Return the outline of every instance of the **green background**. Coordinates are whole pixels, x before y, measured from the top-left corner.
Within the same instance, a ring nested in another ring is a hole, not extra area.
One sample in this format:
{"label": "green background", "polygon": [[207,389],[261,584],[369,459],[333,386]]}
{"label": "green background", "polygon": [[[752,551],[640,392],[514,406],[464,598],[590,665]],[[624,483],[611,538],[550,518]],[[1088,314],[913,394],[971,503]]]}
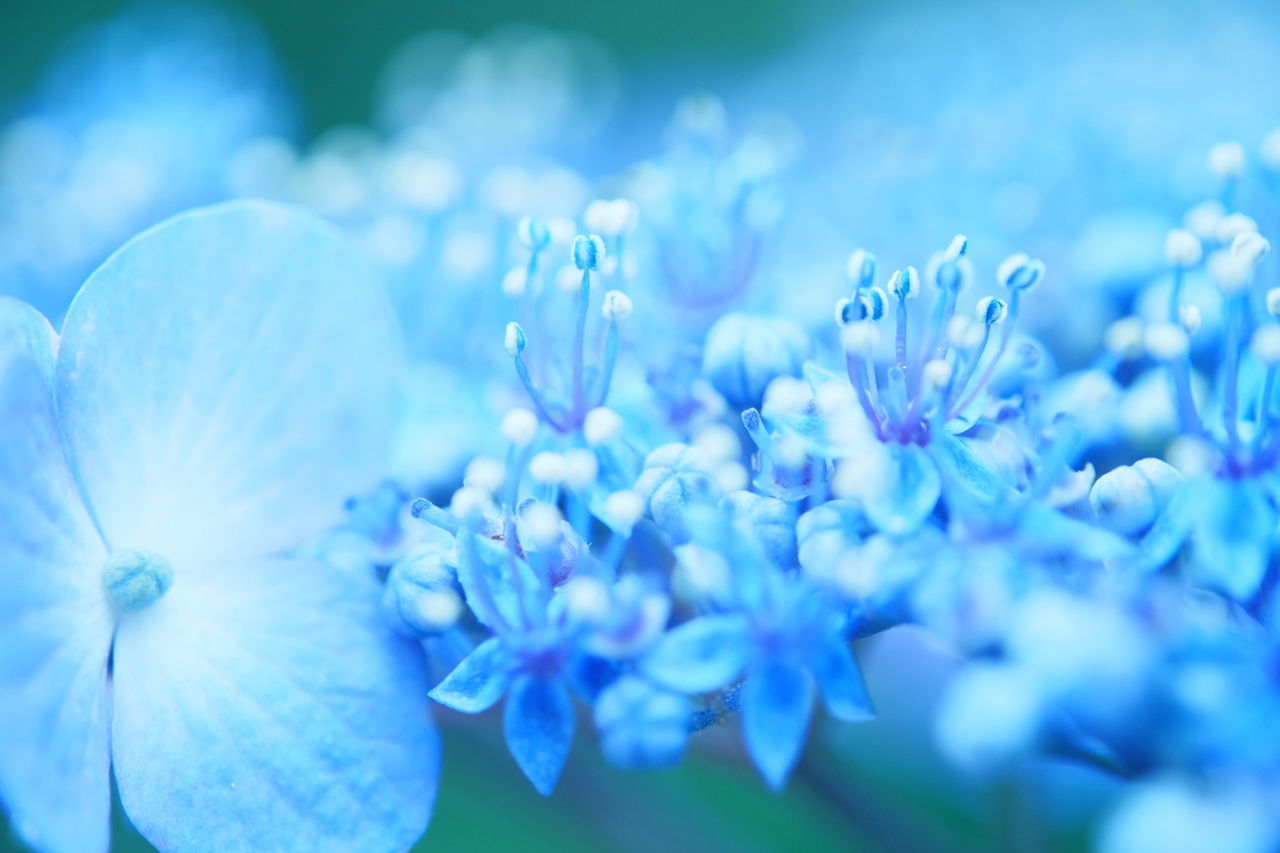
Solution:
{"label": "green background", "polygon": [[[828,14],[851,6],[834,0],[666,0],[587,2],[580,0],[469,0],[462,2],[422,2],[418,0],[262,0],[246,2],[217,3],[257,20],[301,90],[312,132],[342,122],[361,122],[369,119],[369,99],[376,73],[391,51],[409,37],[425,29],[446,28],[479,34],[506,22],[524,21],[583,33],[597,38],[625,67],[660,62],[667,68],[750,62],[770,55],[819,25]],[[0,0],[0,104],[22,95],[35,80],[53,50],[75,29],[130,5],[122,0]]]}

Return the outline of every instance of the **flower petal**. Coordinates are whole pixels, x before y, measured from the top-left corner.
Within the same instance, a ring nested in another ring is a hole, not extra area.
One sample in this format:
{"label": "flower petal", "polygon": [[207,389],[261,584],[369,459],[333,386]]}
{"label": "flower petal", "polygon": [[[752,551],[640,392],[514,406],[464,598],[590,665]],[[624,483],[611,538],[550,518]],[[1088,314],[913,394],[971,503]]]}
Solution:
{"label": "flower petal", "polygon": [[113,627],[100,570],[107,555],[69,472],[55,418],[51,388],[55,345],[54,331],[36,311],[16,301],[0,298],[0,479],[0,733],[0,800],[18,834],[29,844],[44,851],[106,851],[108,844],[110,797],[109,777],[107,664]]}
{"label": "flower petal", "polygon": [[942,483],[937,464],[923,448],[914,445],[884,444],[873,442],[865,445],[862,453],[846,459],[837,473],[834,488],[839,496],[859,500],[869,519],[880,531],[893,535],[902,535],[916,530],[933,511],[941,494]]}
{"label": "flower petal", "polygon": [[386,298],[336,232],[299,210],[260,202],[235,202],[178,216],[140,235],[111,257],[86,283],[67,314],[57,369],[57,397],[72,462],[105,535],[113,546],[144,547],[165,556],[179,569],[187,555],[259,556],[291,547],[340,520],[344,498],[373,488],[382,473],[391,435],[401,347]]}
{"label": "flower petal", "polygon": [[521,769],[540,794],[548,797],[555,787],[571,748],[576,722],[573,704],[567,688],[558,679],[522,676],[513,683],[504,711],[504,733],[509,750]]}
{"label": "flower petal", "polygon": [[666,634],[640,663],[640,668],[648,678],[669,689],[687,693],[701,693],[724,687],[740,674],[750,660],[755,649],[749,627],[744,618],[737,615],[712,615],[697,618],[677,627]]}
{"label": "flower petal", "polygon": [[769,786],[775,790],[783,789],[801,752],[812,711],[814,696],[813,680],[807,671],[795,665],[778,661],[766,661],[754,668],[742,689],[743,732],[749,754]]}
{"label": "flower petal", "polygon": [[491,638],[483,643],[464,659],[430,693],[431,698],[440,703],[463,713],[480,713],[491,707],[502,697],[511,681],[511,675],[506,652],[498,638]]}
{"label": "flower petal", "polygon": [[875,715],[863,678],[847,644],[839,638],[833,638],[820,644],[814,653],[811,662],[813,674],[818,682],[825,705],[830,714],[841,721],[852,722],[867,720]]}
{"label": "flower petal", "polygon": [[298,560],[234,561],[215,572],[179,573],[168,593],[148,609],[125,617],[117,635],[114,672],[113,756],[121,800],[132,822],[153,844],[169,853],[214,850],[402,851],[412,845],[427,826],[438,778],[439,744],[428,716],[425,662],[417,644],[395,636],[382,619],[377,584],[361,574]]}

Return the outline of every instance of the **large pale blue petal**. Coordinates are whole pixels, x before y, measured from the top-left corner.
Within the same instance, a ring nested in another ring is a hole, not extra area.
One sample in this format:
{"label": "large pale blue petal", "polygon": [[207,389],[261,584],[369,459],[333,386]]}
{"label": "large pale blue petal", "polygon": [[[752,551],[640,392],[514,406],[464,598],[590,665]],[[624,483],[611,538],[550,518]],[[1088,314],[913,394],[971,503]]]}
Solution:
{"label": "large pale blue petal", "polygon": [[775,790],[783,789],[802,750],[814,701],[814,686],[810,674],[804,669],[788,662],[767,661],[754,668],[742,688],[743,731],[748,751],[765,781]]}
{"label": "large pale blue petal", "polygon": [[903,535],[916,530],[933,511],[941,494],[942,483],[937,464],[923,448],[913,445],[873,443],[866,444],[862,452],[845,460],[837,475],[835,487],[840,496],[855,499],[861,503],[868,518],[880,531],[893,535]]}
{"label": "large pale blue petal", "polygon": [[548,797],[555,787],[571,748],[576,722],[572,699],[566,686],[557,679],[522,675],[512,686],[504,711],[504,733],[509,750],[521,769],[540,794]]}
{"label": "large pale blue petal", "polygon": [[216,850],[231,853],[271,850],[402,852],[425,830],[433,803],[439,767],[438,738],[429,719],[425,662],[418,644],[393,634],[382,618],[377,584],[362,574],[306,562],[274,559],[234,562],[210,571],[178,574],[170,591],[150,608],[123,618],[115,646],[113,756],[121,799],[128,816],[148,840],[167,853]]}
{"label": "large pale blue petal", "polygon": [[54,416],[51,391],[55,337],[46,320],[30,307],[0,297],[0,500],[0,806],[9,813],[12,826],[31,846],[54,853],[107,850],[110,790],[109,787],[107,666],[113,619],[100,578],[106,554],[69,473]]}
{"label": "large pale blue petal", "polygon": [[1234,480],[1204,480],[1195,498],[1198,509],[1193,528],[1195,565],[1194,576],[1198,582],[1225,592],[1237,601],[1248,601],[1257,591],[1266,573],[1279,515],[1270,502],[1262,484],[1256,479]]}
{"label": "large pale blue petal", "polygon": [[372,489],[382,473],[390,442],[401,345],[385,295],[335,231],[301,210],[258,202],[235,202],[178,216],[140,235],[111,257],[85,284],[66,317],[58,367],[58,399],[72,462],[110,545],[143,547],[168,557],[180,576],[188,555],[257,556],[290,547],[341,519],[344,497]]}
{"label": "large pale blue petal", "polygon": [[755,649],[748,622],[740,615],[712,615],[698,618],[679,626],[666,634],[640,663],[641,669],[646,676],[669,689],[686,693],[701,693],[724,687],[740,674],[754,654]]}
{"label": "large pale blue petal", "polygon": [[430,694],[434,700],[463,713],[480,713],[491,707],[501,698],[511,681],[510,662],[508,656],[499,639],[493,638],[484,642],[458,664]]}

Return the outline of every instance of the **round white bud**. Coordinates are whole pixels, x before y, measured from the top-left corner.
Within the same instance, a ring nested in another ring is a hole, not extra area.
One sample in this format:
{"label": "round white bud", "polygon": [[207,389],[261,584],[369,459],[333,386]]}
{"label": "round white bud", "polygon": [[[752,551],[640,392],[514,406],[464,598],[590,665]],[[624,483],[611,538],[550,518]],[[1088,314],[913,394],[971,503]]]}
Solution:
{"label": "round white bud", "polygon": [[1176,228],[1169,231],[1166,236],[1165,249],[1167,262],[1172,266],[1185,269],[1196,266],[1202,258],[1203,250],[1199,238],[1189,230]]}
{"label": "round white bud", "polygon": [[463,486],[453,493],[450,504],[450,510],[452,514],[461,519],[475,518],[484,514],[492,505],[490,497],[484,490],[470,486]]}
{"label": "round white bud", "polygon": [[841,331],[840,336],[841,344],[847,353],[868,356],[875,347],[879,339],[879,330],[875,323],[868,321],[859,321],[845,326]]}
{"label": "round white bud", "polygon": [[1260,158],[1266,167],[1275,170],[1280,170],[1280,128],[1276,128],[1266,134],[1261,145]]}
{"label": "round white bud", "polygon": [[1209,151],[1208,160],[1210,171],[1217,177],[1225,179],[1233,179],[1238,178],[1244,173],[1246,162],[1246,153],[1243,145],[1237,142],[1224,142],[1213,146]]}
{"label": "round white bud", "polygon": [[563,518],[558,508],[547,502],[536,502],[522,509],[520,520],[526,533],[535,546],[542,547],[554,546],[562,537],[561,525]]}
{"label": "round white bud", "polygon": [[603,511],[610,522],[626,527],[632,527],[643,518],[646,510],[645,499],[638,493],[631,490],[621,490],[611,494],[604,500]]}
{"label": "round white bud", "polygon": [[1188,335],[1193,336],[1199,331],[1202,326],[1202,315],[1199,307],[1193,304],[1187,304],[1179,306],[1179,317],[1181,325],[1187,331]]}
{"label": "round white bud", "polygon": [[1167,362],[1175,360],[1185,356],[1189,348],[1189,339],[1185,330],[1178,326],[1167,322],[1153,324],[1146,329],[1145,342],[1146,349],[1150,355],[1158,361]]}
{"label": "round white bud", "polygon": [[693,437],[692,446],[696,448],[708,458],[716,461],[735,460],[740,456],[742,451],[741,444],[735,432],[725,424],[713,423],[698,430]]}
{"label": "round white bud", "polygon": [[527,340],[524,332],[519,324],[515,322],[509,322],[506,327],[504,338],[504,347],[508,355],[514,358],[524,351],[527,345]]}
{"label": "round white bud", "polygon": [[1250,348],[1255,358],[1269,367],[1280,364],[1280,325],[1272,324],[1260,326],[1255,332],[1250,343]]}
{"label": "round white bud", "polygon": [[528,466],[528,473],[533,481],[546,485],[559,485],[565,481],[567,470],[565,458],[558,453],[550,451],[543,451],[534,455],[530,460]]}
{"label": "round white bud", "polygon": [[1207,263],[1208,272],[1226,294],[1235,294],[1244,289],[1251,280],[1253,272],[1253,264],[1245,257],[1237,255],[1229,250],[1219,250],[1210,254]]}
{"label": "round white bud", "polygon": [[603,445],[614,440],[620,436],[623,430],[624,424],[622,417],[612,408],[601,406],[588,411],[583,422],[583,436],[588,443],[595,446]]}
{"label": "round white bud", "polygon": [[1232,213],[1222,217],[1217,223],[1215,230],[1215,235],[1220,243],[1229,244],[1240,234],[1259,231],[1258,223],[1251,217],[1242,213]]}
{"label": "round white bud", "polygon": [[1256,266],[1270,250],[1269,241],[1256,232],[1244,232],[1236,235],[1230,246],[1232,254],[1245,260]]}
{"label": "round white bud", "polygon": [[521,296],[525,291],[527,283],[527,273],[525,269],[521,267],[514,267],[507,272],[503,278],[501,285],[501,289],[505,295],[512,298]]}
{"label": "round white bud", "polygon": [[611,235],[618,235],[626,233],[634,229],[638,221],[638,209],[634,202],[626,199],[609,200],[599,199],[588,204],[583,215],[583,222],[589,231]]}
{"label": "round white bud", "polygon": [[999,266],[996,273],[997,282],[1002,286],[1014,290],[1025,290],[1031,288],[1041,280],[1045,273],[1045,264],[1041,261],[1032,259],[1026,253],[1017,253],[1005,259]]}
{"label": "round white bud", "polygon": [[1104,335],[1104,345],[1109,352],[1125,360],[1132,360],[1142,355],[1144,351],[1144,325],[1138,317],[1126,317],[1111,323]]}
{"label": "round white bud", "polygon": [[564,480],[572,488],[580,491],[590,488],[598,476],[599,466],[596,455],[593,451],[583,448],[576,448],[566,451],[563,456],[564,466]]}
{"label": "round white bud", "polygon": [[618,290],[611,290],[604,293],[602,304],[602,314],[606,320],[623,320],[631,315],[633,308],[633,304],[630,298],[624,293]]}
{"label": "round white bud", "polygon": [[1266,306],[1268,313],[1274,316],[1280,316],[1280,287],[1268,289],[1265,299]]}
{"label": "round white bud", "polygon": [[937,389],[945,388],[951,380],[952,372],[952,365],[944,359],[932,359],[924,364],[922,377],[925,383],[930,387]]}
{"label": "round white bud", "polygon": [[492,494],[497,492],[502,486],[506,476],[505,465],[501,460],[488,456],[477,456],[468,463],[464,476],[464,485],[482,489]]}
{"label": "round white bud", "polygon": [[608,589],[600,579],[580,574],[570,579],[561,589],[567,613],[576,620],[589,623],[600,623],[607,617],[610,609],[610,599]]}
{"label": "round white bud", "polygon": [[539,424],[536,414],[528,409],[516,408],[507,413],[500,426],[500,432],[506,440],[518,447],[526,447],[535,439]]}
{"label": "round white bud", "polygon": [[715,466],[712,475],[717,487],[724,493],[729,493],[745,489],[749,484],[750,475],[746,467],[736,461],[725,461]]}
{"label": "round white bud", "polygon": [[1226,210],[1220,202],[1214,201],[1205,201],[1191,208],[1184,216],[1183,220],[1185,227],[1203,241],[1215,238],[1218,225],[1226,215]]}

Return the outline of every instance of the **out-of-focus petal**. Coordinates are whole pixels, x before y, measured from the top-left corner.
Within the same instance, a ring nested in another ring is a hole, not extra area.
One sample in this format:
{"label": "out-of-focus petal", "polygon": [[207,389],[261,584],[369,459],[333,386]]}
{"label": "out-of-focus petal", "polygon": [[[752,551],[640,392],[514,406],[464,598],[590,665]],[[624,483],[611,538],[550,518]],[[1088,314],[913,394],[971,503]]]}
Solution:
{"label": "out-of-focus petal", "polygon": [[73,465],[111,547],[144,547],[167,557],[180,575],[188,555],[258,556],[287,548],[341,520],[343,498],[371,489],[381,475],[392,429],[401,346],[385,294],[334,231],[301,210],[259,202],[234,202],[180,215],[138,236],[110,258],[86,283],[67,314],[57,368],[57,398]]}
{"label": "out-of-focus petal", "polygon": [[110,798],[109,784],[107,666],[113,620],[100,575],[106,553],[69,472],[53,412],[51,388],[56,337],[44,318],[26,305],[0,297],[0,455],[0,737],[0,801],[17,833],[35,848],[53,853],[107,850]]}
{"label": "out-of-focus petal", "polygon": [[667,633],[641,662],[641,670],[652,680],[670,689],[687,693],[701,693],[724,687],[740,674],[750,660],[754,650],[749,625],[741,615],[713,615],[701,617],[683,624]]}
{"label": "out-of-focus petal", "polygon": [[155,846],[170,853],[213,850],[403,851],[414,843],[428,825],[439,769],[439,741],[428,715],[426,666],[418,644],[396,635],[383,620],[376,583],[362,574],[305,562],[279,559],[233,562],[209,571],[178,574],[170,591],[148,609],[124,617],[117,635],[114,672],[113,758],[121,799],[132,822]]}

